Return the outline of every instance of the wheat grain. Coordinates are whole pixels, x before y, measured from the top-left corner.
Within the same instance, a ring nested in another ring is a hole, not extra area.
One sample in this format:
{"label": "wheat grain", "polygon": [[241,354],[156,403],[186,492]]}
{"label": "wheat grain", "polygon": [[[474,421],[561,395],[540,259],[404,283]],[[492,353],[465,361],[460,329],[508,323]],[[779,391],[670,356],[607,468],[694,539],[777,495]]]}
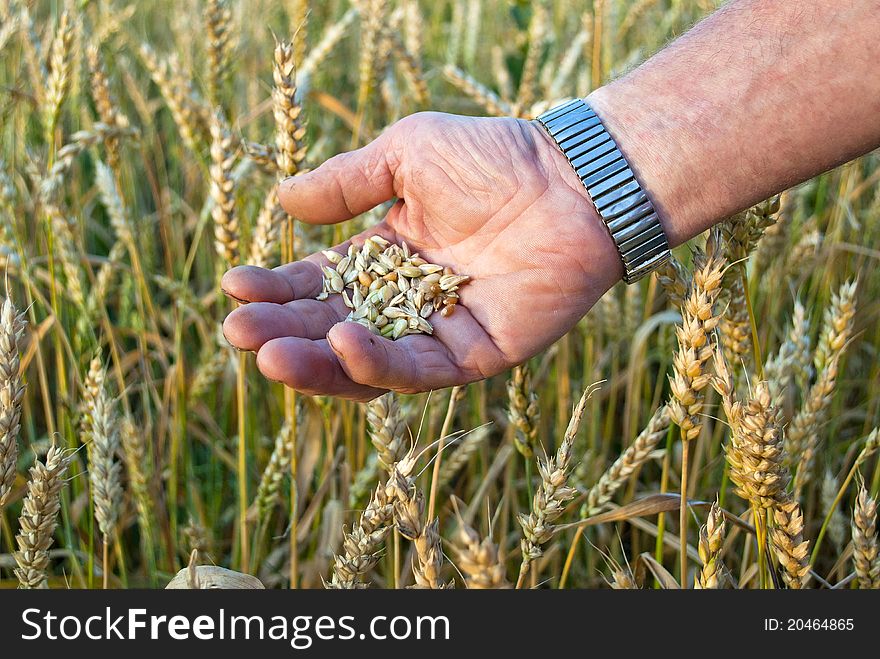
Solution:
{"label": "wheat grain", "polygon": [[366,238],[360,249],[352,244],[345,255],[328,249],[322,253],[332,265],[322,267],[323,277],[322,292],[317,296],[317,300],[325,300],[332,294],[339,294],[347,307],[351,310],[346,319],[364,325],[373,333],[394,340],[406,335],[419,333],[432,334],[434,329],[427,319],[437,310],[445,317],[452,313],[459,300],[458,288],[468,281],[469,277],[455,274],[448,268],[426,262],[416,253],[411,253],[407,244],[393,244],[377,235]]}

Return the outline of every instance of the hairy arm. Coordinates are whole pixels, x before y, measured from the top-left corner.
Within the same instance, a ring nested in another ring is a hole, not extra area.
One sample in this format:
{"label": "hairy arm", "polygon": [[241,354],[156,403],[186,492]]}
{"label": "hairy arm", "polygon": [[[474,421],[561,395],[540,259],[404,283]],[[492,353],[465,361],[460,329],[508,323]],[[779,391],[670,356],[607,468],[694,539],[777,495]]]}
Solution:
{"label": "hairy arm", "polygon": [[736,0],[723,7],[630,74],[593,92],[588,98],[625,153],[642,184],[650,194],[672,245],[680,244],[728,216],[774,194],[880,146],[880,39],[880,2],[873,0]]}

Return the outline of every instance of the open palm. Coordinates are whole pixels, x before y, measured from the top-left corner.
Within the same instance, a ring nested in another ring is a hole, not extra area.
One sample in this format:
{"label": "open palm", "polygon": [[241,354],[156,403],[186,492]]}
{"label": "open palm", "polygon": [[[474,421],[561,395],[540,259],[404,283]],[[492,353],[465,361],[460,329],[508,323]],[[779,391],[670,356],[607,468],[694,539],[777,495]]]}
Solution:
{"label": "open palm", "polygon": [[410,393],[470,382],[499,373],[539,352],[568,331],[622,274],[622,266],[612,241],[568,162],[537,124],[515,119],[472,118],[425,112],[401,120],[364,148],[334,157],[312,172],[282,182],[279,191],[282,204],[291,215],[307,223],[324,224],[345,221],[390,199],[398,199],[382,222],[351,240],[358,245],[371,233],[408,244],[424,258],[472,278],[460,291],[460,303],[449,317],[431,316],[434,335],[408,335],[394,342],[375,335],[359,323],[343,322],[349,310],[337,294],[322,302],[312,299],[321,291],[321,265],[328,263],[320,253],[271,270],[242,265],[224,274],[223,291],[245,304],[229,314],[223,326],[227,339],[238,348],[257,352],[257,366],[267,377],[304,392],[366,400],[389,390]]}

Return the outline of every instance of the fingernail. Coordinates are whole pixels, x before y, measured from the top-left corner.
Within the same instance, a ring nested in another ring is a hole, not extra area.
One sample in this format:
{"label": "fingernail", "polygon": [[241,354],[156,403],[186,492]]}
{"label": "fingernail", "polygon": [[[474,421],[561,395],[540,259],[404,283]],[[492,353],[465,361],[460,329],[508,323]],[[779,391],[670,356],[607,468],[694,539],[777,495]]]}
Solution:
{"label": "fingernail", "polygon": [[[328,344],[336,355],[341,359],[344,359],[344,357],[337,347],[334,345],[329,333],[328,331],[327,338]],[[332,327],[331,330],[332,333]]]}
{"label": "fingernail", "polygon": [[247,304],[247,300],[238,297],[232,294],[225,289],[221,287],[220,289],[223,294],[231,299],[243,304]]}

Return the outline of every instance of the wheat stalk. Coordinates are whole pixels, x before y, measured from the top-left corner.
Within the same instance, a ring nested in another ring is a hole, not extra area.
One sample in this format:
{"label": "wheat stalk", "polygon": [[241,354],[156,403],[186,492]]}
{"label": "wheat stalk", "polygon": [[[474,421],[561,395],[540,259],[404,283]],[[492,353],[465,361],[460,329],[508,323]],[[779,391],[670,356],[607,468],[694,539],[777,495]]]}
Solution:
{"label": "wheat stalk", "polygon": [[264,470],[260,481],[255,499],[259,525],[264,525],[275,506],[279,503],[281,496],[281,486],[284,479],[289,475],[289,471],[294,443],[292,427],[289,423],[285,423],[277,434],[270,458]]}
{"label": "wheat stalk", "polygon": [[395,503],[403,497],[408,497],[412,480],[412,472],[415,466],[415,456],[411,450],[404,458],[396,463],[392,472],[385,484],[380,484],[374,491],[356,526],[344,536],[342,545],[343,553],[335,555],[331,579],[325,586],[334,589],[348,589],[364,587],[363,578],[378,562],[382,545],[394,522],[395,516]]}
{"label": "wheat stalk", "polygon": [[46,83],[44,114],[44,124],[47,134],[47,140],[49,144],[54,144],[54,134],[61,110],[70,88],[72,67],[72,47],[74,35],[74,23],[68,11],[64,11],[60,16],[57,29],[49,50],[48,65],[48,76]]}
{"label": "wheat stalk", "polygon": [[60,493],[65,482],[64,476],[74,455],[53,445],[49,450],[43,464],[38,459],[30,470],[30,478],[19,521],[19,532],[16,538],[18,549],[13,555],[18,566],[14,571],[22,589],[47,588],[49,557],[49,548],[52,544],[60,506]]}
{"label": "wheat stalk", "polygon": [[[101,122],[108,126],[115,126],[125,130],[129,127],[128,118],[120,111],[119,107],[111,93],[109,83],[97,45],[93,45],[88,48],[87,59],[90,71],[91,85],[91,94]],[[105,141],[108,165],[115,171],[119,171],[119,139],[110,135]]]}
{"label": "wheat stalk", "polygon": [[488,537],[481,539],[476,531],[459,519],[459,527],[453,542],[458,567],[464,575],[467,587],[471,589],[508,589],[512,586],[507,580],[505,567],[499,556],[498,546]]}
{"label": "wheat stalk", "polygon": [[406,421],[401,411],[398,397],[393,393],[388,393],[373,400],[366,404],[366,413],[367,421],[370,427],[370,439],[377,452],[379,463],[385,472],[390,474],[394,465],[404,457],[407,451],[407,428]]}
{"label": "wheat stalk", "polygon": [[546,544],[552,537],[555,529],[553,522],[563,514],[566,505],[578,492],[567,483],[570,472],[570,462],[573,445],[587,402],[595,389],[590,387],[583,394],[574,409],[564,436],[554,456],[546,456],[538,461],[538,467],[541,478],[541,484],[534,494],[530,513],[518,515],[518,521],[523,531],[523,538],[521,542],[522,558],[517,584],[517,588],[521,587],[533,561],[543,555],[542,545]]}
{"label": "wheat stalk", "polygon": [[[123,492],[121,477],[122,466],[117,456],[120,446],[119,425],[114,403],[107,391],[106,386],[101,386],[91,402],[90,419],[90,434],[88,446],[89,479],[95,518],[103,538],[104,550],[104,589],[108,584],[108,544],[115,540],[119,517],[119,509]],[[103,384],[106,380],[103,369],[99,381]]]}
{"label": "wheat stalk", "polygon": [[502,100],[497,94],[465,72],[450,64],[444,67],[443,73],[449,82],[472,99],[490,115],[502,117],[515,115],[513,107],[508,103]]}
{"label": "wheat stalk", "polygon": [[212,106],[220,105],[222,90],[229,77],[231,60],[233,54],[232,23],[232,13],[228,0],[209,0],[205,11],[206,21],[207,45],[207,75],[208,93],[207,97]]}
{"label": "wheat stalk", "polygon": [[853,512],[852,526],[853,560],[859,589],[880,589],[880,547],[877,536],[877,501],[869,495],[868,491],[862,483],[857,496]]}
{"label": "wheat stalk", "polygon": [[836,384],[841,356],[852,333],[855,310],[854,300],[857,281],[844,282],[832,299],[831,306],[826,310],[822,329],[817,346],[814,361],[818,375],[816,381],[810,389],[802,406],[790,423],[787,434],[791,464],[796,465],[794,489],[796,499],[812,477],[812,466],[820,439],[819,431],[826,418],[827,413]]}
{"label": "wheat stalk", "polygon": [[533,458],[535,449],[538,445],[538,436],[540,416],[540,410],[537,395],[531,385],[531,374],[528,363],[524,363],[511,370],[511,379],[507,382],[508,404],[508,417],[514,429],[514,443],[517,450],[527,459]]}
{"label": "wheat stalk", "polygon": [[16,476],[18,445],[17,440],[20,429],[21,405],[25,389],[20,372],[20,356],[22,341],[26,327],[26,321],[23,313],[19,313],[8,296],[0,309],[0,511],[8,501]]}
{"label": "wheat stalk", "polygon": [[723,514],[717,502],[714,502],[710,509],[706,524],[701,528],[698,549],[703,566],[695,581],[694,588],[699,589],[717,589],[723,587],[723,564],[720,557],[723,549],[725,526]]}
{"label": "wheat stalk", "polygon": [[274,67],[273,110],[276,128],[276,152],[278,173],[283,177],[293,176],[302,171],[302,164],[307,151],[304,145],[305,127],[302,120],[302,107],[297,99],[295,50],[294,43],[287,41],[276,42],[274,53]]}
{"label": "wheat stalk", "polygon": [[789,589],[800,589],[806,586],[806,578],[810,571],[809,560],[809,542],[803,539],[804,523],[803,514],[798,503],[788,495],[783,495],[782,499],[776,503],[773,513],[773,517],[775,524],[770,530],[770,540],[779,561],[783,569],[783,579]]}
{"label": "wheat stalk", "polygon": [[232,174],[235,157],[232,134],[221,111],[217,110],[210,125],[211,139],[210,153],[211,157],[210,176],[211,180],[210,195],[214,202],[211,214],[214,224],[215,247],[218,254],[227,265],[236,265],[239,257],[239,225],[235,205],[235,181]]}
{"label": "wheat stalk", "polygon": [[661,406],[652,416],[645,427],[631,444],[602,475],[596,483],[589,491],[581,511],[581,517],[591,517],[605,510],[614,495],[627,481],[635,471],[648,461],[660,441],[667,433],[670,422],[666,406]]}

